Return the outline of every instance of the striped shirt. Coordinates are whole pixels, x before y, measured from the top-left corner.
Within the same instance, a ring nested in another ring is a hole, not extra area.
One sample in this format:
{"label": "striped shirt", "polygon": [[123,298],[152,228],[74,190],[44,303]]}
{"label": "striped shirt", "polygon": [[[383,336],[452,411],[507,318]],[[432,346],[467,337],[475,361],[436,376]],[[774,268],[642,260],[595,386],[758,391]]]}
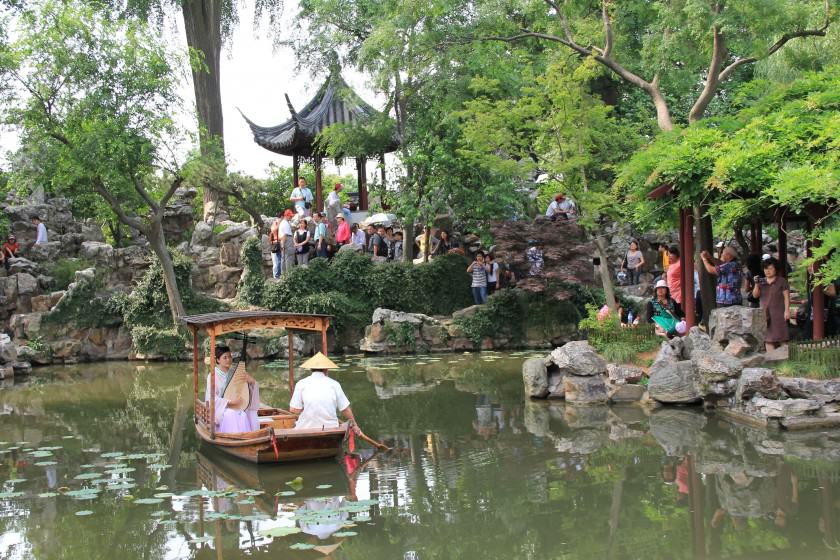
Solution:
{"label": "striped shirt", "polygon": [[485,268],[483,264],[474,263],[472,271],[472,287],[487,287],[487,276]]}

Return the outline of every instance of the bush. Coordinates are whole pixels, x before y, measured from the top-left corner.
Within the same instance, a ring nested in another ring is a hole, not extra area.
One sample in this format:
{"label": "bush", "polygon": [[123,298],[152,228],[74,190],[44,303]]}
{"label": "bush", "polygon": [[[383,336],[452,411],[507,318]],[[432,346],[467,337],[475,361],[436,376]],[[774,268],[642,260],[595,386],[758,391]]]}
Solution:
{"label": "bush", "polygon": [[75,273],[88,268],[93,265],[86,260],[75,258],[61,258],[54,262],[48,269],[48,275],[54,279],[54,286],[56,290],[66,290],[70,284],[74,281]]}
{"label": "bush", "polygon": [[515,339],[521,338],[525,331],[524,324],[526,320],[527,296],[519,290],[513,289],[502,289],[490,296],[485,304],[479,307],[473,315],[455,321],[456,325],[461,329],[465,337],[471,340],[478,347],[483,338],[501,335],[508,335]]}
{"label": "bush", "polygon": [[101,280],[93,275],[87,276],[83,274],[68,290],[58,303],[43,319],[47,323],[61,325],[74,325],[79,328],[91,328],[118,325],[121,321],[119,309],[115,305],[111,295],[100,291],[102,287]]}
{"label": "bush", "polygon": [[142,354],[153,355],[161,355],[167,358],[176,359],[180,357],[184,352],[189,342],[189,338],[183,329],[170,328],[166,329],[149,326],[136,326],[131,329],[131,335],[134,346],[137,351]]}
{"label": "bush", "polygon": [[257,306],[261,305],[265,283],[263,274],[262,253],[261,239],[257,237],[253,237],[246,240],[243,244],[241,250],[241,260],[244,265],[244,270],[237,289],[237,299],[240,304]]}

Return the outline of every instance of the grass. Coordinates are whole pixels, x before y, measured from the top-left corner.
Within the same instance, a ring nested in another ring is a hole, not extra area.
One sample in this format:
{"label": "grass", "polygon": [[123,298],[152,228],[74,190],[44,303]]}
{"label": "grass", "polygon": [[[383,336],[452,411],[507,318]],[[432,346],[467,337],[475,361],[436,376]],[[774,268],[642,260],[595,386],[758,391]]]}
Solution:
{"label": "grass", "polygon": [[794,360],[789,360],[778,365],[776,369],[780,375],[788,377],[801,377],[813,379],[829,379],[840,378],[840,369],[831,365],[817,364],[804,361]]}

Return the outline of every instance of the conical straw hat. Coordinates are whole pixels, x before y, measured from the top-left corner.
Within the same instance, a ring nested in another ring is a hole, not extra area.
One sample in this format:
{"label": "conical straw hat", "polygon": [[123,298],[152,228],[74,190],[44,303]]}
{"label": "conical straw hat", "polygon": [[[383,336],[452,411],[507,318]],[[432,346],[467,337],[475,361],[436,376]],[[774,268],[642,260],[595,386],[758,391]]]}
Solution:
{"label": "conical straw hat", "polygon": [[318,351],[314,356],[303,363],[301,367],[305,369],[319,370],[328,369],[336,369],[339,367],[322,353]]}

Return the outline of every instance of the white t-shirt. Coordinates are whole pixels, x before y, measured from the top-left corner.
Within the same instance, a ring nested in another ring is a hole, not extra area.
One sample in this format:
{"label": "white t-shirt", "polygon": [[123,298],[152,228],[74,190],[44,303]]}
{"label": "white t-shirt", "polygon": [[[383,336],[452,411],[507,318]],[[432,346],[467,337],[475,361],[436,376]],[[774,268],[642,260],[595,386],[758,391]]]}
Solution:
{"label": "white t-shirt", "polygon": [[365,232],[361,229],[357,229],[356,233],[353,236],[352,243],[364,247],[366,246],[366,237]]}
{"label": "white t-shirt", "polygon": [[336,206],[340,207],[340,199],[339,195],[337,191],[334,190],[329,193],[327,200],[327,206]]}
{"label": "white t-shirt", "polygon": [[285,236],[290,237],[292,236],[292,231],[291,226],[289,220],[283,219],[285,220],[281,220],[279,227],[279,233],[281,237]]}
{"label": "white t-shirt", "polygon": [[296,428],[334,428],[339,426],[337,412],[346,409],[350,404],[339,383],[328,377],[321,371],[313,371],[311,375],[296,383],[289,407],[303,410],[296,423]]}
{"label": "white t-shirt", "polygon": [[44,225],[42,222],[37,225],[37,236],[35,244],[45,244],[48,242],[47,231],[45,224]]}
{"label": "white t-shirt", "polygon": [[497,283],[497,274],[499,266],[494,260],[490,266],[490,270],[487,274],[487,281],[490,283]]}
{"label": "white t-shirt", "polygon": [[553,200],[549,205],[546,211],[545,216],[550,217],[554,215],[558,208],[558,204],[556,200]]}

